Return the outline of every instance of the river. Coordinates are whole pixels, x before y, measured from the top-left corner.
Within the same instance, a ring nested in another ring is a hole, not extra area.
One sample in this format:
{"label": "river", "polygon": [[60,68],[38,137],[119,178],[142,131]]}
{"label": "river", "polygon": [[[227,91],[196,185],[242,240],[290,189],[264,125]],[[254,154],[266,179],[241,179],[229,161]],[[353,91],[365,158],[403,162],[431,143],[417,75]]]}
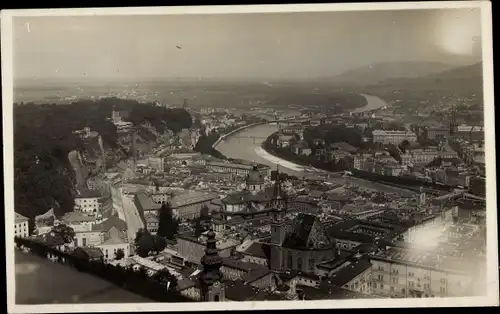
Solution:
{"label": "river", "polygon": [[[282,171],[295,176],[301,177],[306,173],[316,172],[314,168],[297,165],[281,159],[269,154],[261,148],[262,142],[271,134],[277,131],[277,124],[265,124],[250,127],[230,136],[216,146],[216,149],[229,158],[242,159],[266,165],[275,168],[278,163]],[[376,96],[366,95],[362,94],[367,100],[367,105],[358,109],[379,108],[384,106],[388,106],[386,102]]]}
{"label": "river", "polygon": [[358,108],[352,111],[352,113],[358,113],[371,110],[378,109],[384,107],[388,107],[389,105],[383,100],[378,97],[370,95],[362,94],[360,95],[364,96],[367,101],[366,105],[360,108]]}

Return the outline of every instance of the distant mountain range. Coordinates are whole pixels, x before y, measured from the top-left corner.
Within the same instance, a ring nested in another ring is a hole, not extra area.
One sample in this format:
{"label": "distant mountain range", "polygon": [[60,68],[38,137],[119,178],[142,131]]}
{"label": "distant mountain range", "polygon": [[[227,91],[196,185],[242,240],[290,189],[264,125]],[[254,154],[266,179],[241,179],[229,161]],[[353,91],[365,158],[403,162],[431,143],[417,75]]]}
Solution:
{"label": "distant mountain range", "polygon": [[446,70],[436,73],[427,74],[419,77],[407,78],[402,78],[386,80],[370,86],[371,87],[386,87],[391,86],[398,89],[427,90],[447,90],[462,94],[464,93],[473,94],[482,91],[483,86],[482,81],[483,80],[482,61],[471,65],[458,67]]}
{"label": "distant mountain range", "polygon": [[334,83],[353,85],[371,85],[394,79],[409,78],[415,78],[438,73],[452,69],[455,66],[438,62],[409,62],[399,62],[381,63],[365,66],[344,72],[339,75],[332,78]]}

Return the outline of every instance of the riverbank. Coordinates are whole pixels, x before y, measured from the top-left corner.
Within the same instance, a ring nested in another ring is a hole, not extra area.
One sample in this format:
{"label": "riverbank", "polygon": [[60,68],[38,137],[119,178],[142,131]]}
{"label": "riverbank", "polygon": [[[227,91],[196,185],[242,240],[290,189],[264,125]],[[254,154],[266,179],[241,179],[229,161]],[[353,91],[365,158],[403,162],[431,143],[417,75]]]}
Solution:
{"label": "riverbank", "polygon": [[268,152],[262,147],[256,147],[255,150],[256,155],[272,163],[297,172],[302,172],[306,171],[305,167],[286,160],[272,154]]}

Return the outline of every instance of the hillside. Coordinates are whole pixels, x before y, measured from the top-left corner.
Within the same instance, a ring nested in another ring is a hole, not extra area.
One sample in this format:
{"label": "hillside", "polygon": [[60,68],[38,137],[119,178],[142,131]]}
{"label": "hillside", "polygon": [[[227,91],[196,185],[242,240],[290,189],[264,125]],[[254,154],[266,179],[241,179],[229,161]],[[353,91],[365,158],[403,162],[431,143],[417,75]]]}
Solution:
{"label": "hillside", "polygon": [[464,95],[482,92],[482,63],[474,63],[476,64],[451,69],[437,73],[414,78],[387,80],[379,84],[372,86],[375,88],[387,86],[391,86],[395,89],[399,89],[419,91],[447,91],[451,93],[456,93]]}
{"label": "hillside", "polygon": [[359,86],[375,84],[392,79],[403,78],[415,78],[430,75],[451,69],[453,67],[447,64],[436,62],[392,62],[388,63],[380,63],[366,66],[347,71],[333,78],[333,82],[340,84],[354,84]]}
{"label": "hillside", "polygon": [[[101,155],[104,148],[108,150],[118,150],[116,127],[106,118],[110,117],[113,106],[120,109],[134,113],[134,122],[141,123],[148,120],[156,129],[168,128],[175,132],[183,128],[190,128],[192,120],[188,112],[183,109],[169,109],[148,104],[144,104],[134,101],[113,98],[94,101],[80,101],[66,105],[42,104],[15,104],[14,111],[14,168],[15,210],[22,215],[30,218],[43,213],[53,207],[57,215],[61,215],[73,209],[74,186],[77,180],[74,166],[78,151],[93,161]],[[97,142],[87,143],[71,132],[84,128],[86,126],[98,132],[102,139],[103,147],[99,146]],[[79,181],[87,174],[81,173]],[[68,161],[70,155],[73,162]]]}

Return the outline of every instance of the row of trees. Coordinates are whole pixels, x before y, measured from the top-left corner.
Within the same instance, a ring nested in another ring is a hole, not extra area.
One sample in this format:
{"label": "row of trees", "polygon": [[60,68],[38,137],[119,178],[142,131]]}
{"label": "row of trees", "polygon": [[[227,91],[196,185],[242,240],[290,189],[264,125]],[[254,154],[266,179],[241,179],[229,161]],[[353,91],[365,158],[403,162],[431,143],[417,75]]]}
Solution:
{"label": "row of trees", "polygon": [[127,290],[152,300],[160,302],[190,302],[194,301],[181,295],[177,289],[177,278],[166,269],[156,272],[153,276],[149,276],[146,269],[142,267],[135,271],[133,267],[125,268],[108,264],[98,260],[90,260],[86,258],[57,250],[46,245],[29,239],[16,237],[15,241],[17,248],[27,248],[34,254],[44,258],[53,257],[55,261],[75,268],[79,271],[88,273],[101,278]]}

